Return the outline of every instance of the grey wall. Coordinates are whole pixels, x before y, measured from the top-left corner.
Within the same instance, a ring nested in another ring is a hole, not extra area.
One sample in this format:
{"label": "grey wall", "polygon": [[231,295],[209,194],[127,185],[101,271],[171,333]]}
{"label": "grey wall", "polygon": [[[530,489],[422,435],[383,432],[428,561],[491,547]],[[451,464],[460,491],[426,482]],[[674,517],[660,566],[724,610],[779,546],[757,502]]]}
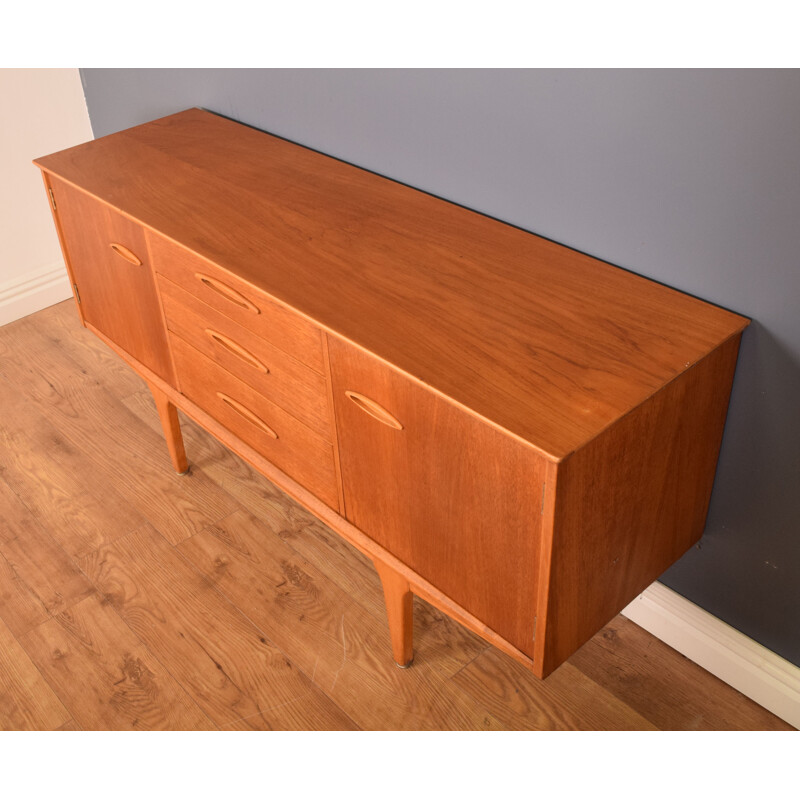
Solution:
{"label": "grey wall", "polygon": [[515,224],[746,315],[754,319],[744,338],[706,532],[701,543],[661,578],[665,584],[800,666],[800,184],[800,73],[796,71],[416,70],[84,70],[82,74],[94,134],[99,136],[192,106],[203,107],[306,145]]}

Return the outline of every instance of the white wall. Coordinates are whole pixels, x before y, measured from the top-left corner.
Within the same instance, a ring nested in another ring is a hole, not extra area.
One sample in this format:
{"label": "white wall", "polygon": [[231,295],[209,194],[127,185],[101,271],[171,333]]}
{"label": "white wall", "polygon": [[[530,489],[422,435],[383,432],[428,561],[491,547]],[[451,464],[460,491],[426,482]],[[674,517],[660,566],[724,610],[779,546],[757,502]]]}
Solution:
{"label": "white wall", "polygon": [[31,164],[32,159],[87,141],[93,137],[78,69],[0,69],[0,106],[3,116],[0,126],[0,326],[67,298],[71,292],[39,170]]}

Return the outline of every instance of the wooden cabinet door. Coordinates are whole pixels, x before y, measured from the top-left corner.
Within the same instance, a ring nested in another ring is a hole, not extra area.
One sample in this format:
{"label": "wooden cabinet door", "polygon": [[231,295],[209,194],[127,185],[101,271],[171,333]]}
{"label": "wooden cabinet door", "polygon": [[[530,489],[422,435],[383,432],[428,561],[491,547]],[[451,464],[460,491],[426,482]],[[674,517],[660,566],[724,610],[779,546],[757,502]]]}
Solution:
{"label": "wooden cabinet door", "polygon": [[150,263],[144,231],[141,226],[118,213],[97,199],[51,176],[49,180],[56,203],[56,213],[63,245],[79,295],[84,319],[129,354],[170,383],[174,383],[166,336]]}
{"label": "wooden cabinet door", "polygon": [[522,651],[532,656],[537,590],[545,463],[533,450],[355,348],[329,336],[329,347],[346,516],[348,520]]}

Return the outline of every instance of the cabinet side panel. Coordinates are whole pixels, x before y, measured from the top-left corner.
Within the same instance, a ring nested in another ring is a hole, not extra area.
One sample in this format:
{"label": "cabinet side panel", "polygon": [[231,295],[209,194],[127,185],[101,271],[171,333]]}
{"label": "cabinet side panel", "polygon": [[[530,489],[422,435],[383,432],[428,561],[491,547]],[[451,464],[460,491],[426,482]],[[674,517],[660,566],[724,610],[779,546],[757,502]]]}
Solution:
{"label": "cabinet side panel", "polygon": [[536,662],[546,676],[606,624],[700,538],[704,529],[741,335],[736,335],[559,465],[555,504],[553,545],[548,579],[546,621]]}
{"label": "cabinet side panel", "polygon": [[[532,657],[538,581],[538,561],[545,462],[535,451],[439,397],[364,352],[330,336],[329,346],[346,515],[351,523],[521,651]],[[369,409],[382,408],[401,428],[378,420]],[[356,393],[355,403],[346,393]]]}

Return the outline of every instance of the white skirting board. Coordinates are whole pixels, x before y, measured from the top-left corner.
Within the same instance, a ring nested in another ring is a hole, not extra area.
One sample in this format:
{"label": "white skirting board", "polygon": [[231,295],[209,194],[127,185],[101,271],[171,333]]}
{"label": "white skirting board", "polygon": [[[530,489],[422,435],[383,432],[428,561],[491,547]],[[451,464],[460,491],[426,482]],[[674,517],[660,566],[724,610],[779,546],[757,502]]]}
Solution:
{"label": "white skirting board", "polygon": [[623,615],[702,667],[796,728],[800,728],[800,669],[681,596],[660,583],[654,583],[622,611]]}
{"label": "white skirting board", "polygon": [[0,325],[4,325],[69,298],[72,294],[69,278],[63,263],[56,263],[25,276],[0,285]]}

